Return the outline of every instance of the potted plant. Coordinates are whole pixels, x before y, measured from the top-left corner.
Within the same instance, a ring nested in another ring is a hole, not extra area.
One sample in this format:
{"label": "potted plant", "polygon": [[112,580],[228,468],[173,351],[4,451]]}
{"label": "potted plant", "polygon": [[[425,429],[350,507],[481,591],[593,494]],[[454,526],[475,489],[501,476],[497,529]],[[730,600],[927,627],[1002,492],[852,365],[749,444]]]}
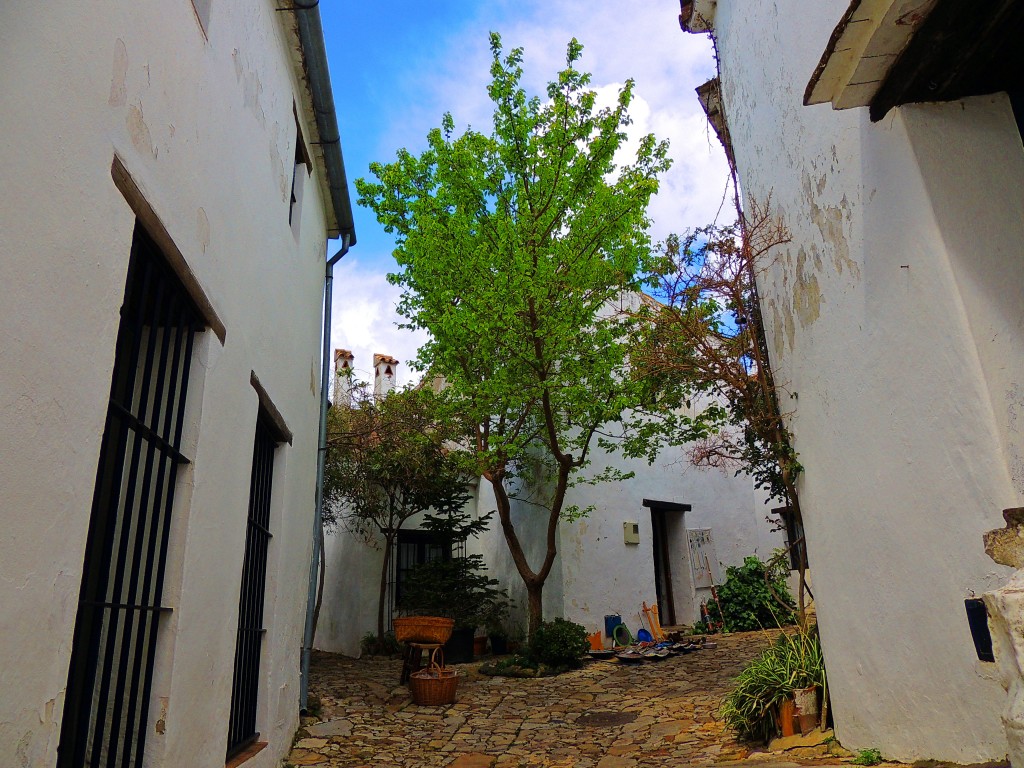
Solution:
{"label": "potted plant", "polygon": [[[477,627],[485,625],[495,609],[496,604],[507,599],[502,591],[497,588],[498,581],[487,577],[482,555],[474,554],[439,559],[422,564],[412,569],[403,588],[402,611],[414,614],[447,617],[454,620],[454,631],[445,646],[445,660],[454,663],[472,661],[474,652],[474,637]],[[423,527],[452,542],[462,542],[484,529],[489,521],[489,515],[471,522],[467,513],[460,512],[442,517],[427,516]]]}
{"label": "potted plant", "polygon": [[[789,702],[793,701],[794,692],[802,690],[809,691],[803,700],[817,699],[817,693],[825,687],[825,670],[816,626],[805,629],[800,628],[795,632],[782,634],[758,657],[751,662],[737,677],[735,689],[726,697],[721,713],[724,722],[742,737],[761,740],[766,743],[780,731],[782,726],[782,712],[792,713]],[[806,720],[801,723],[801,728],[808,724],[811,728],[809,713],[805,712]]]}
{"label": "potted plant", "polygon": [[485,623],[492,603],[503,595],[496,587],[497,581],[486,576],[482,556],[477,554],[429,562],[414,568],[408,576],[403,607],[422,615],[442,616],[453,619],[455,623],[451,637],[445,645],[445,660],[455,663],[473,660],[475,629]]}

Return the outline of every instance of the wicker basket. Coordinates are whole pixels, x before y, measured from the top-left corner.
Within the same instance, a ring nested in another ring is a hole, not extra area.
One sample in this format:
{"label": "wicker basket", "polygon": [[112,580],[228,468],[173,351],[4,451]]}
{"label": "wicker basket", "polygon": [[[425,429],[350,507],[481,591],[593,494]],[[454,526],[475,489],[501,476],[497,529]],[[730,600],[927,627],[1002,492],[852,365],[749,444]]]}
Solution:
{"label": "wicker basket", "polygon": [[429,668],[413,672],[410,677],[410,686],[413,702],[418,705],[429,706],[436,706],[453,704],[455,700],[458,681],[458,670],[440,667],[435,664]]}
{"label": "wicker basket", "polygon": [[454,620],[449,618],[421,616],[395,618],[393,622],[394,633],[397,641],[404,643],[412,642],[445,644],[451,636],[454,625]]}

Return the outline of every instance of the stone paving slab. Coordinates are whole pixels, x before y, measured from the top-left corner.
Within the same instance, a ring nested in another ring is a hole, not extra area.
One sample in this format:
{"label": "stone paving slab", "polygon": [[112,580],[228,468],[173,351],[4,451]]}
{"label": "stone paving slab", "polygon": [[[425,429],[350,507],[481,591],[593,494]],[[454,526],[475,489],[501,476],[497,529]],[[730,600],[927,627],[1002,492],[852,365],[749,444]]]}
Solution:
{"label": "stone paving slab", "polygon": [[583,668],[554,678],[520,679],[481,676],[477,671],[479,664],[459,665],[460,679],[456,703],[442,708],[413,705],[407,686],[399,686],[400,660],[356,659],[317,652],[311,671],[311,695],[321,700],[320,722],[307,722],[287,761],[294,766],[428,768],[635,768],[697,765],[744,768],[771,762],[772,768],[784,768],[811,763],[820,768],[840,763],[837,757],[820,754],[772,756],[761,746],[739,742],[717,719],[718,709],[736,674],[769,643],[764,633],[741,633],[718,638],[718,648],[634,666],[600,661],[590,662]]}

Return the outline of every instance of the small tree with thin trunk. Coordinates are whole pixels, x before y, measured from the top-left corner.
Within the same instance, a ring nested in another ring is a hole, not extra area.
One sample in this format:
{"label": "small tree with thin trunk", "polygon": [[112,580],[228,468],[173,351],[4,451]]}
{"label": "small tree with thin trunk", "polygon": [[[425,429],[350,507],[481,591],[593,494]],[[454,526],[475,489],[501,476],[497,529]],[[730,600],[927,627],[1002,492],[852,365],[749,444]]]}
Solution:
{"label": "small tree with thin trunk", "polygon": [[[589,75],[575,68],[583,49],[575,39],[568,44],[566,66],[547,87],[546,98],[528,96],[521,84],[523,51],[517,48],[504,56],[499,36],[493,33],[490,96],[494,103],[493,130],[488,136],[470,129],[455,137],[451,114],[428,137],[428,148],[418,156],[402,149],[394,163],[370,165],[378,181],[358,180],[359,203],[373,209],[387,231],[395,234],[398,272],[390,278],[404,289],[400,310],[411,326],[429,330],[432,339],[421,349],[418,364],[445,379],[444,399],[473,425],[468,450],[477,471],[492,487],[503,535],[527,593],[530,632],[542,622],[542,589],[555,562],[558,521],[587,512],[566,504],[566,492],[582,477],[603,429],[643,401],[644,383],[628,374],[627,358],[634,329],[630,320],[615,313],[623,296],[636,295],[650,250],[645,211],[660,174],[668,168],[667,145],[650,135],[641,138],[630,161],[617,166],[626,135],[634,83],[627,81],[611,107],[598,108]],[[512,521],[513,500],[528,494],[523,508],[543,520],[544,554],[539,563],[528,562],[522,532]]]}
{"label": "small tree with thin trunk", "polygon": [[394,391],[383,397],[376,397],[356,388],[352,407],[334,407],[329,414],[327,453],[325,463],[325,525],[343,527],[371,543],[378,535],[383,538],[383,559],[380,576],[377,627],[378,641],[384,636],[388,580],[396,539],[404,524],[413,516],[431,510],[442,516],[461,511],[470,498],[466,488],[467,475],[462,471],[459,452],[449,450],[450,441],[461,436],[458,423],[446,416],[435,394],[429,388]]}
{"label": "small tree with thin trunk", "polygon": [[[692,432],[671,424],[676,415],[668,411],[647,426],[629,448],[632,452],[653,454],[666,443],[685,446],[694,465],[744,471],[773,498],[784,499],[794,514],[800,515],[795,481],[802,472],[780,404],[780,396],[788,396],[778,385],[771,369],[755,278],[771,265],[778,247],[790,242],[790,234],[779,218],[771,214],[767,205],[752,204],[746,216],[737,203],[738,222],[725,226],[709,226],[667,240],[652,277],[653,292],[662,303],[643,307],[644,341],[632,355],[638,372],[650,381],[656,392],[668,393],[679,386],[713,395],[703,413],[704,422],[717,425],[704,438],[691,443]],[[805,564],[801,554],[798,616],[803,620]],[[802,542],[790,542],[802,554]]]}

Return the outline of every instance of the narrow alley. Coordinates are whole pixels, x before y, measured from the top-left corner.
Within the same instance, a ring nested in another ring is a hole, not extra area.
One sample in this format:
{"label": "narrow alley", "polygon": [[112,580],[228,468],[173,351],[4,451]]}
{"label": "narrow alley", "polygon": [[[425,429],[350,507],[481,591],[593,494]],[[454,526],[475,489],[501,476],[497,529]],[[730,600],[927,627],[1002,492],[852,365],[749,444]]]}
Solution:
{"label": "narrow alley", "polygon": [[738,742],[716,719],[721,700],[730,688],[730,681],[766,644],[765,634],[756,632],[722,636],[716,648],[636,666],[599,661],[560,676],[537,679],[490,678],[477,672],[479,664],[461,665],[457,703],[447,707],[413,706],[407,687],[398,685],[401,661],[388,659],[357,660],[333,654],[316,654],[312,671],[312,695],[322,702],[318,718],[307,718],[287,762],[293,765],[355,768],[359,766],[486,768],[616,768],[729,763],[766,760],[823,764],[840,762],[823,744],[783,755],[752,752],[754,746]]}

